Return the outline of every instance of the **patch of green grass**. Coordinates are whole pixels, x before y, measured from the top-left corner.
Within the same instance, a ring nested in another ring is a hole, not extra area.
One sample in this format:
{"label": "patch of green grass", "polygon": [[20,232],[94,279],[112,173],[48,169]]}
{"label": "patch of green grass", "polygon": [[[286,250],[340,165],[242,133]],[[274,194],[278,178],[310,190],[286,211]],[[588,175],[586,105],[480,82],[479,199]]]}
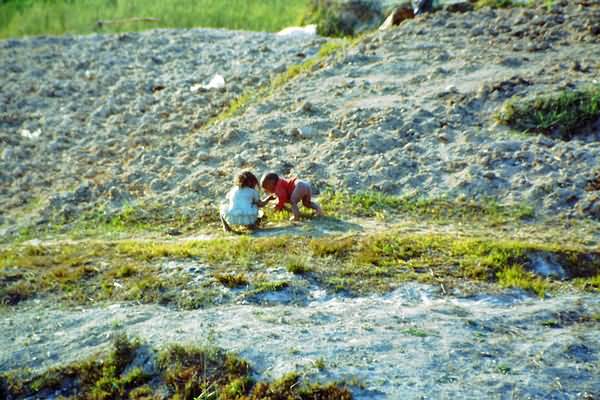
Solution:
{"label": "patch of green grass", "polygon": [[284,264],[287,271],[294,274],[301,275],[305,274],[311,271],[311,269],[308,265],[308,261],[306,258],[298,256],[289,256],[284,260]]}
{"label": "patch of green grass", "polygon": [[531,290],[539,296],[542,298],[548,289],[548,282],[532,273],[527,271],[520,265],[511,265],[513,266],[506,267],[497,273],[498,282],[501,287],[510,288],[521,288],[527,290]]}
{"label": "patch of green grass", "polygon": [[318,370],[323,370],[326,368],[326,364],[324,359],[321,357],[313,361],[313,366]]}
{"label": "patch of green grass", "polygon": [[390,195],[384,193],[367,191],[354,193],[326,190],[319,197],[326,213],[330,215],[365,217],[376,217],[379,213],[404,214],[426,217],[436,221],[484,221],[494,224],[501,224],[517,220],[526,220],[535,216],[533,207],[525,204],[521,204],[509,206],[501,205],[491,199],[482,202],[439,199],[431,199],[409,196],[402,197]]}
{"label": "patch of green grass", "polygon": [[[189,287],[190,278],[185,273],[160,275],[161,264],[167,261],[201,260],[208,272],[223,284],[233,286],[246,285],[248,280],[243,270],[251,271],[284,263],[291,272],[302,273],[307,271],[306,263],[310,260],[311,280],[333,290],[359,294],[389,291],[404,281],[416,281],[451,287],[469,282],[490,282],[502,287],[519,287],[539,295],[566,286],[595,291],[600,289],[600,253],[582,246],[459,236],[452,234],[409,234],[391,231],[386,233],[322,237],[318,238],[292,237],[237,238],[174,242],[135,240],[113,243],[62,244],[53,246],[15,245],[0,251],[0,302],[10,306],[35,297],[48,297],[67,304],[84,304],[102,301],[137,301],[147,303],[171,304],[178,307],[195,308],[210,304],[216,294],[210,279],[194,288]],[[530,257],[541,253],[551,255],[562,265],[570,279],[565,282],[539,278],[530,271]],[[252,291],[258,293],[284,289],[290,282],[270,281],[266,278],[256,279]]]}
{"label": "patch of green grass", "polygon": [[508,100],[495,117],[498,122],[520,131],[553,135],[557,135],[565,140],[569,140],[579,135],[581,131],[600,118],[600,86],[596,85],[582,89],[561,91],[556,93],[523,100],[515,99]]}
{"label": "patch of green grass", "polygon": [[88,211],[79,216],[76,220],[68,220],[58,217],[52,217],[48,224],[41,226],[31,226],[20,229],[16,237],[6,238],[2,241],[9,243],[19,243],[36,238],[41,239],[49,237],[55,238],[63,235],[75,240],[93,237],[113,238],[125,235],[131,235],[164,232],[175,230],[183,234],[211,227],[216,229],[220,224],[217,210],[209,207],[203,207],[181,213],[177,210],[163,205],[146,203],[126,204],[120,209],[116,211],[109,211],[103,207]]}
{"label": "patch of green grass", "polygon": [[541,323],[544,326],[554,328],[560,327],[560,325],[559,321],[555,320],[551,319],[553,320],[546,320]]}
{"label": "patch of green grass", "polygon": [[525,3],[511,0],[477,0],[475,3],[475,9],[480,9],[485,7],[498,8],[523,7],[522,6],[526,5]]}
{"label": "patch of green grass", "polygon": [[600,290],[600,274],[598,274],[598,275],[590,277],[584,278],[579,278],[575,280],[575,284],[579,287],[585,289],[591,289]]}
{"label": "patch of green grass", "polygon": [[290,286],[289,282],[285,281],[260,281],[255,283],[255,289],[253,290],[253,294],[265,293],[270,292],[275,292],[280,291]]}
{"label": "patch of green grass", "polygon": [[401,332],[408,335],[409,335],[423,338],[429,336],[429,333],[421,329],[415,327],[412,327],[405,329]]}
{"label": "patch of green grass", "polygon": [[502,364],[501,364],[497,366],[497,372],[498,372],[504,375],[510,374],[512,369],[508,365]]}
{"label": "patch of green grass", "polygon": [[[7,398],[44,398],[56,391],[72,394],[76,393],[77,398],[94,399],[134,399],[151,398],[235,400],[284,399],[333,399],[348,400],[353,397],[347,388],[337,384],[312,384],[301,381],[298,373],[290,373],[273,382],[255,382],[252,378],[250,365],[244,360],[235,355],[214,347],[198,347],[179,345],[171,345],[158,352],[141,345],[139,341],[132,341],[124,336],[118,336],[114,342],[112,350],[106,358],[100,355],[61,367],[53,368],[36,375],[28,371],[9,371],[0,374],[0,389],[6,391],[3,395]],[[135,355],[144,350],[144,356],[152,355],[158,368],[150,374],[144,373],[142,369],[134,364]]]}
{"label": "patch of green grass", "polygon": [[[0,3],[0,38],[4,38],[31,35],[43,35],[80,34],[96,32],[114,32],[135,31],[158,28],[178,28],[207,27],[264,31],[277,31],[283,28],[297,23],[305,11],[308,4],[308,0],[230,0],[226,2],[218,0],[92,0],[77,2],[67,0],[35,1],[8,0]],[[155,18],[159,21],[138,21],[133,18]],[[98,25],[97,21],[114,21]]]}

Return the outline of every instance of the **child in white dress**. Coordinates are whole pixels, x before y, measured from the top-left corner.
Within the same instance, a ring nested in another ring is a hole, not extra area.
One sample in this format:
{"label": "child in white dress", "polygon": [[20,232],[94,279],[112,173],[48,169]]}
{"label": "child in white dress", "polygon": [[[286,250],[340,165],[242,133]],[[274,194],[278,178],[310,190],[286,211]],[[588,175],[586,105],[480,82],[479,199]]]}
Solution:
{"label": "child in white dress", "polygon": [[238,175],[236,179],[237,186],[231,189],[226,196],[227,201],[221,204],[220,216],[224,231],[229,232],[233,231],[229,225],[236,225],[245,226],[251,229],[257,229],[259,221],[259,208],[264,207],[273,198],[270,196],[261,202],[258,191],[256,189],[259,182],[255,175],[248,171],[245,171]]}

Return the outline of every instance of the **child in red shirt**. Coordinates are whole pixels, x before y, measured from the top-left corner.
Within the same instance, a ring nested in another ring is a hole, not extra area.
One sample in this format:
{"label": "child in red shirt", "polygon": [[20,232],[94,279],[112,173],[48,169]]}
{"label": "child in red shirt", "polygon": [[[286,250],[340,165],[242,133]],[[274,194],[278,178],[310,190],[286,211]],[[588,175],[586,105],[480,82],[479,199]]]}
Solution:
{"label": "child in red shirt", "polygon": [[275,173],[271,172],[264,175],[261,179],[261,187],[268,193],[276,195],[278,199],[277,210],[283,210],[286,203],[290,203],[293,215],[292,220],[300,220],[300,213],[298,207],[300,200],[305,207],[314,209],[317,216],[322,216],[323,212],[318,204],[311,200],[312,192],[310,184],[306,181],[300,180],[295,177],[287,179],[281,177]]}

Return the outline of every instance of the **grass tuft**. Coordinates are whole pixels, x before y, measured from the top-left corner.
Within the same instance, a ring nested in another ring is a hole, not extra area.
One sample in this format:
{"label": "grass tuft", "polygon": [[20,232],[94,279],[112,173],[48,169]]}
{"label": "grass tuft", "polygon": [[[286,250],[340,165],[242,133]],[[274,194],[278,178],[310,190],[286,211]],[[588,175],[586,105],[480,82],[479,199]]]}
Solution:
{"label": "grass tuft", "polygon": [[231,288],[235,288],[244,286],[248,285],[248,280],[245,274],[241,273],[218,273],[214,275],[216,280],[220,282],[224,286]]}
{"label": "grass tuft", "polygon": [[308,264],[308,260],[306,258],[297,256],[289,256],[285,259],[284,263],[287,271],[294,274],[298,275],[302,275],[307,273],[311,271],[311,269]]}
{"label": "grass tuft", "polygon": [[501,287],[510,288],[520,288],[525,290],[529,290],[537,294],[538,296],[543,297],[548,290],[548,283],[543,279],[526,270],[520,265],[513,265],[509,267],[506,267],[497,273],[498,282]]}
{"label": "grass tuft", "polygon": [[135,356],[143,349],[140,342],[130,340],[124,336],[119,336],[113,344],[113,350],[105,360],[98,356],[57,368],[52,368],[35,376],[29,371],[11,371],[0,373],[0,387],[5,393],[0,392],[6,398],[40,398],[55,397],[58,391],[61,397],[103,400],[114,399],[152,399],[156,398],[233,400],[286,399],[337,399],[348,400],[353,397],[346,388],[336,384],[309,384],[301,382],[299,374],[292,372],[273,382],[253,382],[250,365],[244,360],[235,355],[213,347],[196,347],[177,344],[168,346],[157,354],[155,350],[144,348],[154,358],[158,368],[150,373],[146,373],[135,364]]}
{"label": "grass tuft", "polygon": [[565,140],[570,140],[585,132],[588,127],[600,119],[600,86],[596,85],[577,90],[568,90],[525,100],[512,99],[507,101],[495,117],[498,122],[509,126],[517,130],[532,133],[539,133],[558,137]]}

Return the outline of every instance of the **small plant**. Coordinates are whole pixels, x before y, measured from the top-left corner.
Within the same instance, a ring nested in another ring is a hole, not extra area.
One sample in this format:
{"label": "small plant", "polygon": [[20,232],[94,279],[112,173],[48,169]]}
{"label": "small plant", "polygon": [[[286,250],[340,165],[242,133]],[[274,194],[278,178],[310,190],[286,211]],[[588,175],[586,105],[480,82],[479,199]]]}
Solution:
{"label": "small plant", "polygon": [[409,327],[411,328],[404,329],[402,332],[408,335],[424,338],[430,335],[425,331],[421,329],[414,327]]}
{"label": "small plant", "polygon": [[475,3],[475,8],[478,9],[485,7],[498,8],[506,8],[519,6],[523,6],[523,4],[512,0],[477,0]]}
{"label": "small plant", "polygon": [[501,364],[497,366],[497,371],[502,374],[505,375],[509,374],[511,372],[511,368],[508,366],[504,364]]}
{"label": "small plant", "polygon": [[248,285],[248,280],[245,274],[241,273],[216,273],[214,276],[216,280],[225,286],[229,288],[234,288]]}
{"label": "small plant", "polygon": [[538,296],[543,297],[548,288],[548,283],[544,280],[534,275],[533,273],[525,271],[521,265],[511,265],[503,269],[497,274],[498,282],[501,287],[514,288],[514,287],[521,288],[525,290],[530,290],[537,294]]}
{"label": "small plant", "polygon": [[554,328],[560,327],[560,325],[559,321],[555,320],[546,320],[541,323],[542,325],[547,327]]}
{"label": "small plant", "polygon": [[284,289],[289,287],[289,282],[285,281],[262,281],[255,284],[254,292],[257,293],[276,292]]}
{"label": "small plant", "polygon": [[322,357],[313,361],[313,365],[316,369],[320,370],[324,370],[326,368],[326,364],[324,359]]}
{"label": "small plant", "polygon": [[298,275],[302,275],[311,271],[307,264],[307,259],[295,256],[289,256],[284,262],[286,268],[288,272]]}

